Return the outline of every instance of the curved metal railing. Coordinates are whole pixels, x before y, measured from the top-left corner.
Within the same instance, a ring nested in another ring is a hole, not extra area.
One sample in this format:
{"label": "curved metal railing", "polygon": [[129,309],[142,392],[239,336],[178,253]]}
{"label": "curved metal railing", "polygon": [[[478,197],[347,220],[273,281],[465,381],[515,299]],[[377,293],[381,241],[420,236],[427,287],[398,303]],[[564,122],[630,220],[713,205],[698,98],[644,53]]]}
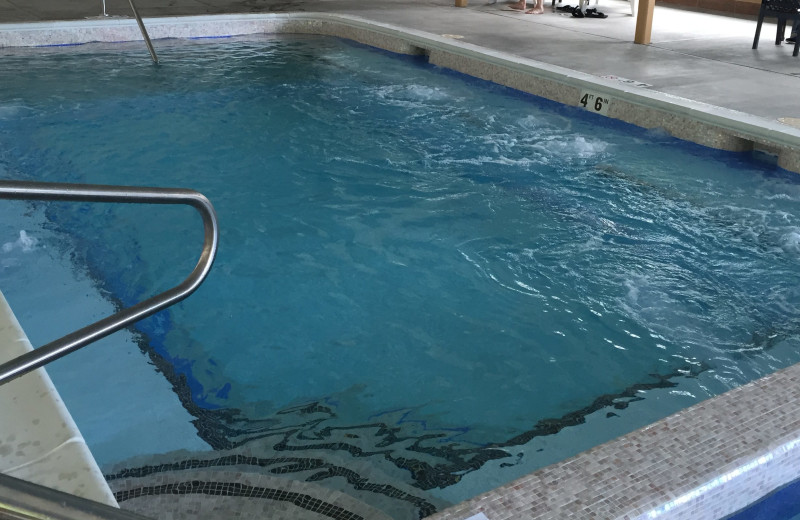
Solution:
{"label": "curved metal railing", "polygon": [[204,228],[204,241],[202,251],[196,267],[182,283],[155,296],[98,321],[59,339],[37,348],[0,365],[0,386],[31,371],[113,333],[184,299],[197,289],[209,272],[216,254],[219,236],[218,225],[215,211],[209,200],[202,194],[193,190],[181,189],[49,183],[18,181],[0,181],[0,199],[23,200],[52,200],[84,202],[140,203],[151,204],[183,204],[193,206],[202,216]]}

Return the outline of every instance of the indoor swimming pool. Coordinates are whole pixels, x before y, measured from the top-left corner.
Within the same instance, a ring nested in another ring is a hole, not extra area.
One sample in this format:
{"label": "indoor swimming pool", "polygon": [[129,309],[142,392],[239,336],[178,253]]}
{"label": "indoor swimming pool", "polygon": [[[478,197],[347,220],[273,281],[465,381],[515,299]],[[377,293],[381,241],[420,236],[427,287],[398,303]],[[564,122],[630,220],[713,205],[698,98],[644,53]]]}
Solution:
{"label": "indoor swimming pool", "polygon": [[[124,333],[130,369],[152,383],[109,370],[109,357],[100,345],[82,351],[79,364],[64,358],[48,369],[109,480],[153,471],[153,461],[190,460],[203,467],[231,465],[223,457],[257,453],[251,464],[280,475],[345,489],[399,519],[424,516],[798,361],[800,280],[800,183],[795,176],[751,155],[715,151],[431,66],[422,58],[402,57],[334,38],[281,36],[169,41],[160,44],[161,66],[142,60],[138,44],[0,50],[5,67],[0,88],[0,174],[1,178],[191,188],[203,192],[216,206],[222,230],[218,257],[209,278],[193,297]],[[55,203],[0,205],[0,288],[35,346],[55,339],[119,306],[133,304],[181,280],[194,264],[202,232],[192,209]],[[98,387],[117,392],[124,415],[88,404]],[[149,401],[150,386],[160,384],[174,396],[175,413]],[[125,434],[133,423],[159,433],[148,439]]]}

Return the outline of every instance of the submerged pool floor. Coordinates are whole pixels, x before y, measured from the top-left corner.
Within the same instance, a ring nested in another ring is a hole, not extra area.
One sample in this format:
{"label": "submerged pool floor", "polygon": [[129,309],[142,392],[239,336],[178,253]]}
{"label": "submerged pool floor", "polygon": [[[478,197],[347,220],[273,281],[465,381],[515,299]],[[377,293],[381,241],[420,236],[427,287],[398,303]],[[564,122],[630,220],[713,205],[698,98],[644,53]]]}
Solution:
{"label": "submerged pool floor", "polygon": [[[383,497],[399,489],[412,515],[427,514],[797,361],[797,300],[800,224],[795,213],[800,186],[793,176],[743,155],[717,152],[470,79],[409,59],[331,39],[286,37],[172,42],[161,47],[162,66],[153,67],[127,52],[127,44],[3,53],[14,77],[0,86],[0,172],[4,177],[59,181],[191,187],[205,193],[217,207],[222,228],[219,258],[207,283],[187,302],[136,327],[136,342],[173,387],[202,441],[215,450],[263,450],[264,469],[368,492]],[[24,327],[27,310],[14,303],[26,290],[25,265],[36,255],[54,256],[92,280],[101,299],[129,305],[173,284],[190,270],[200,233],[192,212],[158,208],[145,212],[105,206],[53,204],[44,208],[43,232],[30,228],[24,212],[6,217],[1,286]],[[53,320],[52,330],[28,331],[35,345],[66,332],[74,325]],[[121,460],[111,455],[99,463],[132,471],[152,464],[150,459]],[[104,430],[83,432],[90,446],[126,427],[109,419]],[[23,247],[21,229],[31,238],[49,236],[36,247]],[[82,396],[60,387],[67,403]],[[172,461],[196,459],[171,453]],[[65,305],[53,301],[53,317]]]}

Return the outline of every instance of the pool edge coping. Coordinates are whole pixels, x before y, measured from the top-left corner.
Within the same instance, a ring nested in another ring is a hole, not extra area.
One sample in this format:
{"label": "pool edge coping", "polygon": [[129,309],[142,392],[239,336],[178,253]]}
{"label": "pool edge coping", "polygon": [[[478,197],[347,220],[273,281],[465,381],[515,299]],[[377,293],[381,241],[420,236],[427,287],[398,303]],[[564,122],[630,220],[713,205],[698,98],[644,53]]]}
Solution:
{"label": "pool edge coping", "polygon": [[[791,403],[762,407],[762,412],[744,422],[738,417],[774,397],[766,388],[780,388],[787,381],[800,389],[800,366],[788,368],[701,403],[655,423],[436,514],[431,519],[462,519],[482,511],[492,520],[508,518],[562,518],[565,512],[584,515],[602,510],[602,518],[705,518],[716,520],[733,513],[781,485],[800,477],[791,467],[800,467],[800,423],[792,422],[776,423],[774,414],[780,409],[780,418],[799,416],[800,406],[785,414]],[[666,94],[622,86],[605,79],[435,35],[351,16],[322,13],[296,14],[255,14],[149,18],[145,21],[154,39],[165,37],[227,36],[261,33],[294,33],[331,35],[405,54],[427,54],[432,63],[572,106],[578,105],[579,94],[588,88],[622,99],[610,117],[637,124],[632,119],[645,122],[647,128],[662,128],[679,138],[699,142],[686,136],[693,133],[702,136],[703,145],[742,152],[760,145],[779,156],[779,164],[788,170],[800,172],[800,130],[759,117]],[[0,25],[0,46],[8,46],[11,34],[59,31],[76,34],[85,41],[132,41],[141,39],[134,19],[116,18],[67,22],[39,22]],[[749,441],[722,447],[714,455],[725,460],[706,460],[696,452],[677,473],[676,462],[686,455],[686,431],[694,436],[711,432],[715,441]],[[206,34],[180,35],[169,33],[177,24],[192,25]],[[620,461],[624,475],[613,475],[596,461]],[[732,421],[725,421],[715,406],[729,410],[738,405],[745,406]],[[652,463],[652,453],[662,453],[670,463],[666,470]],[[635,472],[630,448],[635,445],[641,467]],[[552,96],[547,94],[555,86],[568,87]],[[583,490],[578,493],[559,492],[565,487]],[[689,126],[691,132],[681,134],[681,128]],[[679,486],[670,485],[677,479],[683,480]],[[234,25],[244,32],[230,32]],[[769,424],[767,435],[760,435]],[[608,495],[597,496],[600,489]]]}
{"label": "pool edge coping", "polygon": [[[0,387],[0,403],[4,414],[13,409],[14,421],[0,421],[0,451],[3,455],[0,470],[4,474],[115,507],[118,505],[83,437],[45,369],[37,369],[24,377],[10,382]],[[4,362],[34,349],[1,291],[0,293],[0,361]]]}

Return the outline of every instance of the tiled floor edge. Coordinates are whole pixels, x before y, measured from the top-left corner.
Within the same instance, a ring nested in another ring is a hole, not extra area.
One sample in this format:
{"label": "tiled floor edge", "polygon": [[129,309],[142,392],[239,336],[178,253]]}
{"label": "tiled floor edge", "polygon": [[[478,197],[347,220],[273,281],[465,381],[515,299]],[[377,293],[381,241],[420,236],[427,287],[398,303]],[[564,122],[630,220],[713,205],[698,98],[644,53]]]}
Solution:
{"label": "tiled floor edge", "polygon": [[[202,37],[265,33],[296,33],[333,35],[399,53],[429,55],[432,63],[572,106],[580,106],[585,94],[604,100],[605,109],[597,112],[645,128],[662,128],[676,137],[714,148],[734,151],[763,150],[776,155],[782,168],[800,173],[800,129],[778,122],[740,112],[632,86],[576,71],[483,48],[440,35],[406,29],[353,16],[324,13],[282,13],[278,14],[243,14],[150,18],[145,20],[151,39],[174,37]],[[142,39],[134,19],[110,18],[74,21],[0,25],[0,46],[22,46],[74,44],[92,41],[130,41]]]}
{"label": "tiled floor edge", "polygon": [[428,520],[463,520],[481,512],[490,520],[533,520],[571,518],[690,520],[718,520],[743,508],[783,485],[800,477],[800,366],[793,366],[701,403],[646,427],[526,476],[516,481],[431,516]]}
{"label": "tiled floor edge", "polygon": [[[0,387],[0,471],[18,478],[112,506],[118,506],[113,495],[89,449],[49,377],[43,369],[38,369]],[[4,297],[0,292],[0,361],[4,362],[33,349]]]}

